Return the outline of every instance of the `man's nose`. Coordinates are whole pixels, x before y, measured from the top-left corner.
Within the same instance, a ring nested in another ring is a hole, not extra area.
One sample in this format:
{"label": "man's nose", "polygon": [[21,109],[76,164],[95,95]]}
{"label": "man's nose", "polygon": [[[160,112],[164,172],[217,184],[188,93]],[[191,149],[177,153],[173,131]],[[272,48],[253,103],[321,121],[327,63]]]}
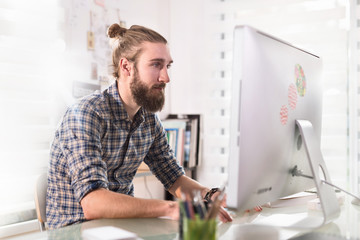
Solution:
{"label": "man's nose", "polygon": [[159,80],[161,82],[168,83],[170,82],[169,73],[168,75],[168,70],[167,68],[163,68],[160,73]]}

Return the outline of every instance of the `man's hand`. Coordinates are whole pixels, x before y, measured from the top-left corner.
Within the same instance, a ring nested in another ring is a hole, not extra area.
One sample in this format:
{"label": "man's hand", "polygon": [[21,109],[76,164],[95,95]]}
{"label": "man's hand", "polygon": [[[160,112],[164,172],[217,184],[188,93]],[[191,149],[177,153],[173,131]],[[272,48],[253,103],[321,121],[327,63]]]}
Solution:
{"label": "man's hand", "polygon": [[261,206],[258,206],[254,207],[254,209],[257,213],[258,212],[262,211],[262,207]]}
{"label": "man's hand", "polygon": [[232,218],[225,208],[221,206],[218,214],[219,218],[223,223],[232,222],[233,219]]}
{"label": "man's hand", "polygon": [[[252,209],[257,212],[263,211],[261,210],[263,209],[262,206],[257,206]],[[250,209],[249,209],[244,212],[249,212],[252,210]]]}
{"label": "man's hand", "polygon": [[[224,193],[218,215],[220,220],[224,223],[231,222],[233,220],[231,216],[225,208],[226,206],[226,197],[227,197],[225,193]],[[211,199],[213,201],[214,201],[218,198],[221,193],[219,192],[215,192],[217,193],[214,193]]]}
{"label": "man's hand", "polygon": [[180,215],[179,211],[180,211],[178,203],[174,201],[168,201],[169,206],[167,215],[166,217],[168,217],[173,220],[179,220],[179,215]]}

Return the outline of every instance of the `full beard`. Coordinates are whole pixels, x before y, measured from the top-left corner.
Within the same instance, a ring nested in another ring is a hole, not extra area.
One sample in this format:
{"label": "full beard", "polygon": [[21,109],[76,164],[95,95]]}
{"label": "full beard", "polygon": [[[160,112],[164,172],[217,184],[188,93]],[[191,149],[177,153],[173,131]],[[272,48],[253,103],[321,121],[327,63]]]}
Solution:
{"label": "full beard", "polygon": [[135,69],[134,77],[130,85],[131,92],[133,96],[136,103],[137,104],[146,110],[154,113],[162,110],[163,107],[165,102],[165,95],[163,91],[158,90],[158,88],[165,88],[165,83],[156,84],[149,88],[141,81],[138,75],[137,69]]}

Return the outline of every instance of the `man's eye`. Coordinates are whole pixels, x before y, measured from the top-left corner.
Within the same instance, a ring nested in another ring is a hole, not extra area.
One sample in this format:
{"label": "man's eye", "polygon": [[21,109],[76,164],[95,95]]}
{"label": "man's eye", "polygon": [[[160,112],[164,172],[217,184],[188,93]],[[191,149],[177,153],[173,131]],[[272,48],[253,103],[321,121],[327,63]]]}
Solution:
{"label": "man's eye", "polygon": [[167,65],[167,69],[170,69],[172,65],[168,64],[170,65]]}
{"label": "man's eye", "polygon": [[159,63],[154,63],[151,65],[158,68],[161,67],[161,64]]}

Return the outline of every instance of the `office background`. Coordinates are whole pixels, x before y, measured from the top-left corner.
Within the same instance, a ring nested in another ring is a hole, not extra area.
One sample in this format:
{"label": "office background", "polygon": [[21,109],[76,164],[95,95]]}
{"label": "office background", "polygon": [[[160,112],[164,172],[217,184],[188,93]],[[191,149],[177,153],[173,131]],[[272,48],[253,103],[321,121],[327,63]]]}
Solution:
{"label": "office background", "polygon": [[[97,87],[103,89],[113,81],[108,74],[110,48],[105,34],[107,26],[115,22],[122,22],[128,27],[134,24],[143,25],[156,30],[168,39],[174,63],[170,72],[171,82],[166,90],[167,98],[165,109],[159,116],[164,117],[169,113],[198,113],[203,115],[202,138],[202,163],[198,168],[198,181],[209,186],[216,186],[226,181],[228,165],[229,113],[231,97],[232,32],[235,25],[248,24],[315,53],[323,57],[323,116],[322,151],[333,182],[358,194],[359,177],[359,104],[360,0],[149,0],[57,0],[0,0],[0,108],[2,113],[0,119],[0,236],[37,229],[33,198],[33,187],[37,176],[47,168],[50,146],[54,132],[67,106],[75,102],[78,97]],[[162,187],[154,177],[135,178],[136,196],[161,198],[163,194]]]}

